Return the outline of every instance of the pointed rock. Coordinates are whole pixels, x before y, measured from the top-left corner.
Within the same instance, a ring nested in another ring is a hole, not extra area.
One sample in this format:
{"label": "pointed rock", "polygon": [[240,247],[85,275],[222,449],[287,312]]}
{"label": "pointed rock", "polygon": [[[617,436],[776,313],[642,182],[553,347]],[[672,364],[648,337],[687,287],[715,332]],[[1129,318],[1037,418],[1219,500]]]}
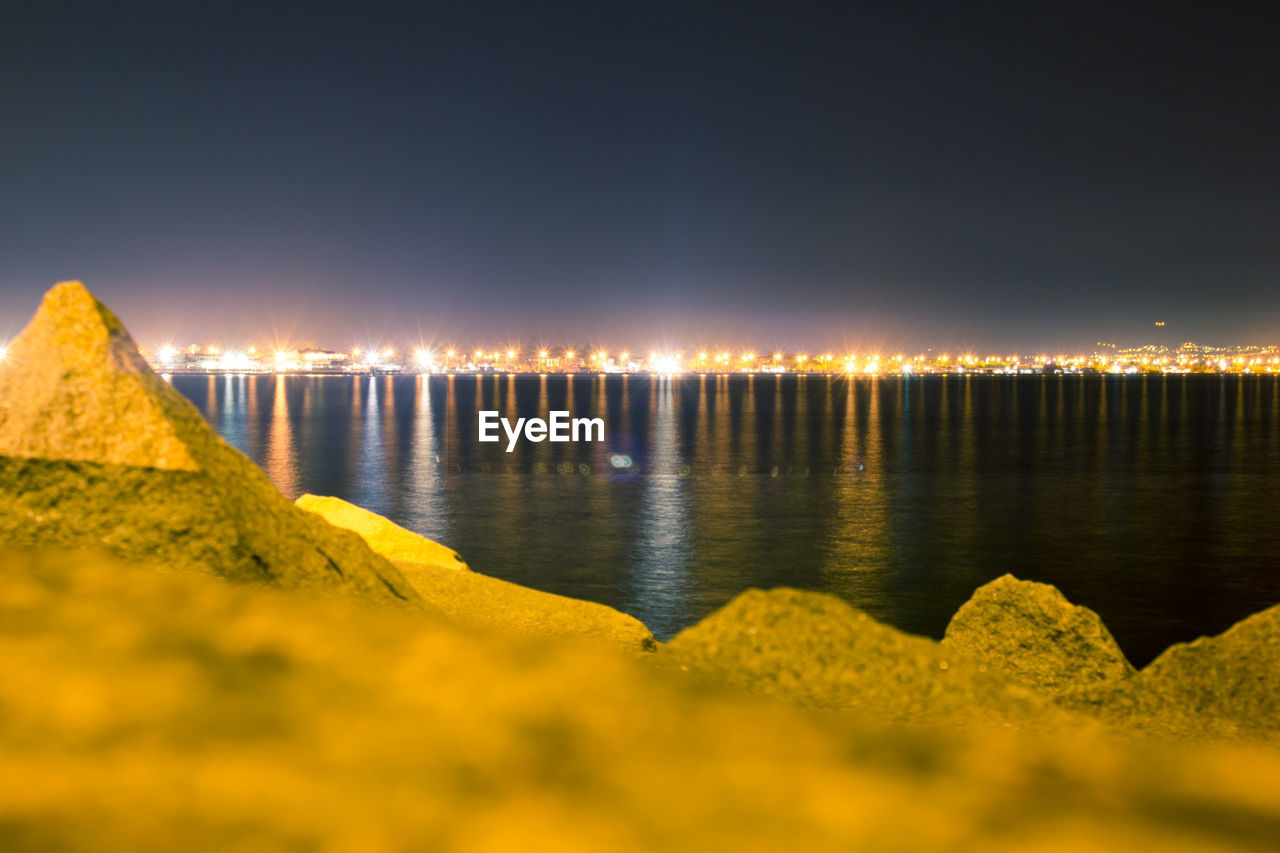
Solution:
{"label": "pointed rock", "polygon": [[63,282],[49,291],[27,329],[9,346],[7,362],[0,370],[0,455],[78,461],[192,471],[200,469],[182,435],[206,430],[198,413],[147,367],[120,321],[78,282]]}
{"label": "pointed rock", "polygon": [[885,719],[908,720],[932,716],[989,718],[994,715],[1009,720],[1030,720],[1046,705],[1028,690],[1019,688],[927,638],[907,634],[881,623],[834,596],[781,588],[768,591],[748,590],[698,624],[681,632],[666,645],[673,658],[686,668],[750,689],[811,707],[853,709]]}
{"label": "pointed rock", "polygon": [[1126,678],[1135,672],[1098,615],[1086,607],[1072,605],[1054,586],[1021,580],[1007,574],[977,589],[972,598],[957,611],[946,630],[943,647],[985,663],[995,670],[1032,689],[1049,694],[1076,689],[1102,681]]}
{"label": "pointed rock", "polygon": [[361,539],[291,505],[247,458],[224,442],[185,398],[148,368],[119,320],[77,281],[54,286],[26,330],[10,345],[8,358],[0,368],[0,542],[27,548],[102,549],[124,559],[175,568],[210,571],[234,580],[268,581],[284,587],[342,588],[370,598],[420,602],[418,596],[390,562],[372,552]]}

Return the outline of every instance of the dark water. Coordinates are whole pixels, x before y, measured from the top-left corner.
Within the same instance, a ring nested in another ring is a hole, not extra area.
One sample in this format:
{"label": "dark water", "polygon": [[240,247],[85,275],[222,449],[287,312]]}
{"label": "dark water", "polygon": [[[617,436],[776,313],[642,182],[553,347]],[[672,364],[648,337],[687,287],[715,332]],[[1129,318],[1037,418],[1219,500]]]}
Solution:
{"label": "dark water", "polygon": [[[1274,377],[1074,377],[861,379],[763,376],[662,378],[639,377],[173,377],[222,435],[260,464],[282,492],[339,495],[457,549],[476,570],[546,590],[605,603],[632,613],[665,638],[749,587],[787,585],[835,593],[904,630],[937,636],[975,587],[1003,573],[1056,584],[1071,599],[1097,610],[1139,666],[1172,642],[1221,631],[1239,618],[1280,601],[1280,391]],[[482,445],[477,439],[477,409],[497,409],[509,417],[543,415],[558,408],[607,421],[605,443]]]}

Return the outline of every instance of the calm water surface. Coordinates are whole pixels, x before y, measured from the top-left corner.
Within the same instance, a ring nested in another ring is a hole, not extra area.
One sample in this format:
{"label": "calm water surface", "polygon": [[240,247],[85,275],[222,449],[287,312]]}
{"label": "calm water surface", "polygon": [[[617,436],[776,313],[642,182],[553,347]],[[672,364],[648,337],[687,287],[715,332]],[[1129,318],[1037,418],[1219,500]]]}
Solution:
{"label": "calm water surface", "polygon": [[[341,496],[455,548],[478,571],[557,593],[599,601],[636,615],[664,639],[749,587],[791,586],[830,592],[905,630],[939,637],[952,613],[979,585],[1004,573],[1055,584],[1071,599],[1097,610],[1138,666],[1172,642],[1221,631],[1239,618],[1280,601],[1280,393],[1274,377],[939,377],[859,379],[757,375],[664,379],[632,376],[240,377],[175,376],[172,381],[228,440],[256,461],[290,498],[305,492]],[[606,442],[590,444],[482,444],[477,441],[477,410],[494,408],[513,420],[561,409],[606,420]]]}

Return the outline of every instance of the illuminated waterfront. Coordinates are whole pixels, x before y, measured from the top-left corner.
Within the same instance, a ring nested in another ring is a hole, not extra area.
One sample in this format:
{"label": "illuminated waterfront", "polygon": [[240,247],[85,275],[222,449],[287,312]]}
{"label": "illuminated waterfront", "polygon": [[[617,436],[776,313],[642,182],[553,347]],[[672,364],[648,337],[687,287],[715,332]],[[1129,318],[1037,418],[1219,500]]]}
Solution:
{"label": "illuminated waterfront", "polygon": [[1036,374],[1095,374],[1280,373],[1280,346],[1203,346],[1189,342],[1175,348],[1161,346],[1119,347],[1099,342],[1098,348],[1082,354],[985,354],[937,352],[886,355],[879,352],[810,353],[706,348],[650,350],[647,355],[623,349],[507,346],[491,349],[373,346],[345,350],[264,348],[254,345],[238,348],[163,345],[147,352],[152,367],[164,373],[233,373],[376,375],[380,374],[517,373],[554,374],[576,373],[677,375],[682,373],[727,375],[765,373],[854,375],[931,374],[1031,375]]}
{"label": "illuminated waterfront", "polygon": [[[976,586],[1005,572],[1056,584],[1073,600],[1097,609],[1137,664],[1171,642],[1214,632],[1280,598],[1280,539],[1273,518],[1280,491],[1280,382],[1266,376],[924,376],[892,379],[762,375],[728,376],[178,376],[172,379],[227,439],[250,455],[289,496],[310,492],[341,496],[457,548],[476,569],[541,589],[597,600],[633,613],[666,636],[748,587],[787,585],[833,592],[904,629],[936,635]],[[475,438],[480,408],[527,418],[560,409],[606,421],[604,443],[481,445]]]}

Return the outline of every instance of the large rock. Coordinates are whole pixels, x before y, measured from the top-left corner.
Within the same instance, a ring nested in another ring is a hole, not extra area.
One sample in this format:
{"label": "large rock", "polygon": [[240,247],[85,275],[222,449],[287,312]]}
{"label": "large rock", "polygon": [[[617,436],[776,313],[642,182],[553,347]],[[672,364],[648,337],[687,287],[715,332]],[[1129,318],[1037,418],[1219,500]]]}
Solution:
{"label": "large rock", "polygon": [[881,623],[832,595],[781,588],[768,591],[748,590],[694,626],[681,632],[666,645],[673,660],[694,671],[806,706],[858,710],[884,719],[907,720],[933,716],[1032,719],[1045,705],[1034,694],[990,673],[985,665],[968,660],[928,638],[909,635]]}
{"label": "large rock", "polygon": [[1064,704],[1094,713],[1121,725],[1183,734],[1254,738],[1274,742],[1280,739],[1280,604],[1244,619],[1220,635],[1171,646],[1132,679],[1117,685],[1109,684],[1068,696]]}
{"label": "large rock", "polygon": [[468,567],[459,554],[452,549],[397,525],[385,517],[338,498],[304,494],[296,500],[296,506],[319,516],[332,525],[355,532],[378,554],[392,560],[466,571]]}
{"label": "large rock", "polygon": [[1054,586],[1020,580],[1007,574],[977,589],[972,598],[957,611],[947,628],[942,647],[983,662],[1020,683],[1041,692],[1052,694],[1132,675],[1134,670],[1097,614],[1088,608],[1071,604]]}
{"label": "large rock", "polygon": [[9,347],[7,360],[0,368],[0,542],[27,548],[102,549],[128,560],[155,563],[178,569],[207,570],[236,581],[267,581],[284,587],[339,588],[372,599],[420,602],[416,593],[389,561],[373,553],[359,538],[291,505],[250,461],[219,438],[190,403],[147,367],[120,321],[78,282],[65,282],[51,289],[31,323]]}

